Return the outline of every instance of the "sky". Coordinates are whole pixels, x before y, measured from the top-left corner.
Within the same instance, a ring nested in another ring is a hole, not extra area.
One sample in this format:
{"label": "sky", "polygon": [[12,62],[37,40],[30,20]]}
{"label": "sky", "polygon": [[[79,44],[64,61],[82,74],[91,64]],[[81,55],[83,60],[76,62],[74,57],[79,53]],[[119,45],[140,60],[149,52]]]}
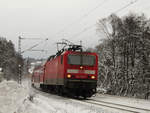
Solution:
{"label": "sky", "polygon": [[[34,51],[27,51],[22,54],[25,57],[46,58],[52,54],[55,54],[56,50],[56,43],[61,41],[61,39],[66,39],[74,43],[79,44],[81,39],[83,46],[87,47],[95,47],[99,42],[102,37],[99,36],[96,31],[96,24],[98,20],[108,17],[111,13],[115,12],[133,1],[137,1],[131,5],[117,13],[117,15],[121,17],[126,15],[132,12],[140,14],[144,13],[149,19],[150,15],[148,12],[150,11],[150,1],[148,0],[90,0],[0,0],[0,36],[4,37],[8,40],[12,40],[15,45],[16,51],[18,48],[18,37],[26,38],[21,40],[21,47],[22,51],[27,49],[36,44],[39,44],[34,50],[46,50],[46,52]],[[32,40],[30,38],[39,38]],[[45,42],[46,37],[49,39]]]}

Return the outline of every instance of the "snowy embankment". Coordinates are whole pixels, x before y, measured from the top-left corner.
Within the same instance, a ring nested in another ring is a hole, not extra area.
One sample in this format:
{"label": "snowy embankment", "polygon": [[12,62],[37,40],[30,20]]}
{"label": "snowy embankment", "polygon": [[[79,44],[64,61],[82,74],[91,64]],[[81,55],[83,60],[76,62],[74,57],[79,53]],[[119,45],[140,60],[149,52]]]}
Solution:
{"label": "snowy embankment", "polygon": [[[20,85],[17,83],[13,81],[4,81],[1,83],[0,84],[0,113],[128,113],[125,111],[119,110],[107,107],[102,106],[98,106],[93,104],[86,103],[86,102],[68,98],[66,98],[48,93],[47,93],[31,88],[31,84],[30,81],[27,80],[23,81],[22,85]],[[92,97],[91,99],[97,100],[119,104],[127,105],[137,107],[145,108],[149,108],[150,102],[148,101],[143,100],[139,99],[134,99],[121,97],[106,95],[100,95],[98,93],[96,97]]]}
{"label": "snowy embankment", "polygon": [[13,81],[2,81],[4,82],[0,83],[0,113],[15,113],[25,100],[28,97],[29,93],[27,87],[25,87]]}
{"label": "snowy embankment", "polygon": [[[41,112],[37,106],[33,102],[31,97],[34,97],[35,95],[35,94],[32,90],[30,83],[28,80],[24,80],[26,81],[23,81],[22,85],[21,85],[14,81],[4,81],[0,83],[0,113],[44,113],[46,112]],[[44,111],[44,110],[45,109],[41,110]]]}
{"label": "snowy embankment", "polygon": [[[77,102],[71,99],[66,98],[55,95],[54,95],[36,90],[30,87],[30,83],[28,81],[24,81],[22,85],[20,85],[17,83],[13,81],[2,81],[4,82],[0,83],[0,113],[110,113],[108,112],[104,112],[104,109],[100,109],[95,107],[92,105],[85,105],[87,104]],[[29,97],[32,97],[33,95],[33,100]]]}

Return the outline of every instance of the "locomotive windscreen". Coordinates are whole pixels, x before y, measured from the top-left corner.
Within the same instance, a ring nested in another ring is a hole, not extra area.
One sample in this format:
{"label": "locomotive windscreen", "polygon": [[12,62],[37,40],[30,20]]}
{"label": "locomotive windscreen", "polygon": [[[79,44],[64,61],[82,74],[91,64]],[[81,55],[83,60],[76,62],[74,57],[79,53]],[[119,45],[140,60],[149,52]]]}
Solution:
{"label": "locomotive windscreen", "polygon": [[95,56],[91,55],[80,55],[70,54],[72,55],[68,55],[68,64],[77,65],[84,65],[93,66],[95,63]]}

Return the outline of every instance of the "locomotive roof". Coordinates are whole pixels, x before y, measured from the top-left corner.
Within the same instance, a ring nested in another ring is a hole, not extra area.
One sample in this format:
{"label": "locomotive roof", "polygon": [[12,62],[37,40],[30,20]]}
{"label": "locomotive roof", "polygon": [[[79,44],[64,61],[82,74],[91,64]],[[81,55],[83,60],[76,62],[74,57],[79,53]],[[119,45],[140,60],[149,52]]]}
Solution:
{"label": "locomotive roof", "polygon": [[88,51],[83,51],[82,46],[80,45],[67,45],[70,47],[66,48],[63,48],[60,50],[54,55],[49,56],[47,60],[48,61],[49,61],[56,58],[58,56],[65,54],[73,53],[77,53],[78,55],[78,53],[87,54],[96,54],[96,53]]}

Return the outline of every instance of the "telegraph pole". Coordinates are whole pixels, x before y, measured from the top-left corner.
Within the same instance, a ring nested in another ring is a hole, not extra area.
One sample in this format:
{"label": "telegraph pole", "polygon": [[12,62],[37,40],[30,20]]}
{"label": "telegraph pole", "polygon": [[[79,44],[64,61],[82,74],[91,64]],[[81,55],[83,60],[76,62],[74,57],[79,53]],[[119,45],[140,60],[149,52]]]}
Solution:
{"label": "telegraph pole", "polygon": [[[21,67],[22,67],[18,59],[18,83],[21,84],[21,70],[22,72]],[[18,53],[21,57],[21,36],[19,36],[18,39]]]}
{"label": "telegraph pole", "polygon": [[[41,42],[32,46],[28,49],[22,51],[21,48],[21,41],[22,39],[35,40],[44,40],[42,38],[24,38],[23,36],[23,39],[20,35],[18,38],[18,54],[21,56],[24,52],[29,51],[45,51],[43,50],[33,50],[33,48],[34,48],[40,44]],[[18,83],[21,84],[22,78],[22,66],[19,61],[19,58],[18,61]],[[45,40],[46,41],[49,39],[47,38]]]}

